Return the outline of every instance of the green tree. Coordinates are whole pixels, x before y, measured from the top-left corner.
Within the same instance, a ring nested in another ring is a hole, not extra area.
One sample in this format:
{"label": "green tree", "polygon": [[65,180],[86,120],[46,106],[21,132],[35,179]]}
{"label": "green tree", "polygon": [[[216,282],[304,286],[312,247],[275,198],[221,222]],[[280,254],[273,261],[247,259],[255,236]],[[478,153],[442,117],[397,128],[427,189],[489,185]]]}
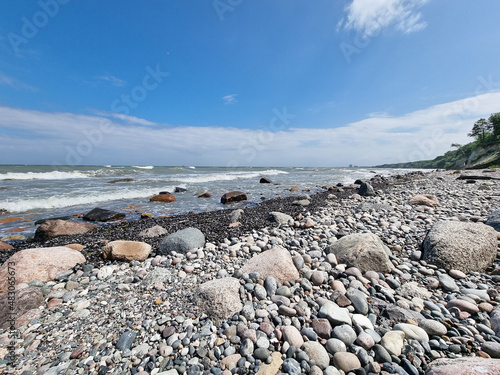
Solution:
{"label": "green tree", "polygon": [[487,120],[483,118],[480,119],[474,123],[473,127],[470,133],[466,134],[470,137],[474,137],[477,140],[482,143],[486,140],[486,137],[489,132],[491,126]]}
{"label": "green tree", "polygon": [[499,112],[492,114],[488,119],[489,126],[491,131],[492,131],[495,136],[499,136],[500,134],[500,112]]}

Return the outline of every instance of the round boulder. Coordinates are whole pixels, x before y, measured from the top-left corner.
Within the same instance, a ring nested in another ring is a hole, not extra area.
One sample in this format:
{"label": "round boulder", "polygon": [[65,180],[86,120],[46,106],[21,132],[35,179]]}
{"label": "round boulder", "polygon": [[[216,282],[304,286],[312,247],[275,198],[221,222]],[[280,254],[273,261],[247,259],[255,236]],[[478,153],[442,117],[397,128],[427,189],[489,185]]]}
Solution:
{"label": "round boulder", "polygon": [[371,233],[358,233],[343,237],[328,247],[329,252],[335,254],[340,261],[350,267],[356,267],[363,273],[369,271],[373,271],[387,273],[393,271],[393,265],[389,259],[390,251],[376,235]]}
{"label": "round boulder", "polygon": [[215,279],[207,282],[200,285],[196,294],[197,303],[201,311],[211,317],[212,319],[219,320],[227,319],[236,313],[242,310],[243,306],[239,294],[240,284],[238,279],[230,277],[225,277],[227,278]]}
{"label": "round boulder", "polygon": [[242,272],[247,273],[255,272],[259,273],[260,277],[264,279],[267,277],[272,276],[279,283],[283,283],[286,281],[294,281],[299,278],[299,274],[290,254],[287,250],[280,246],[276,246],[271,249],[254,256],[241,268]]}
{"label": "round boulder", "polygon": [[21,250],[8,258],[0,268],[0,293],[7,292],[8,284],[9,267],[15,267],[15,280],[16,284],[25,283],[35,280],[39,280],[43,282],[52,281],[59,273],[73,268],[76,264],[85,262],[85,257],[78,251],[65,247],[49,247],[45,248],[37,248]]}
{"label": "round boulder", "polygon": [[148,258],[148,257],[151,252],[151,246],[147,243],[135,241],[112,241],[107,244],[103,249],[103,255],[104,259],[116,260],[121,261],[127,261],[129,262],[135,260],[139,261],[143,261]]}
{"label": "round boulder", "polygon": [[423,244],[424,251],[423,255],[423,259],[431,263],[448,271],[454,269],[464,272],[474,271],[479,272],[484,272],[492,263],[495,259],[497,254],[497,235],[495,230],[489,226],[479,223],[475,223],[452,221],[442,221],[433,225],[426,237]]}
{"label": "round boulder", "polygon": [[204,246],[205,242],[205,236],[199,229],[190,227],[173,233],[165,237],[162,241],[159,247],[159,253],[165,255],[170,253],[173,251],[180,253],[186,253],[193,249],[199,248]]}
{"label": "round boulder", "polygon": [[62,220],[47,220],[38,227],[35,233],[35,239],[40,241],[44,241],[61,236],[73,235],[86,233],[98,227],[97,225],[88,223],[81,223]]}

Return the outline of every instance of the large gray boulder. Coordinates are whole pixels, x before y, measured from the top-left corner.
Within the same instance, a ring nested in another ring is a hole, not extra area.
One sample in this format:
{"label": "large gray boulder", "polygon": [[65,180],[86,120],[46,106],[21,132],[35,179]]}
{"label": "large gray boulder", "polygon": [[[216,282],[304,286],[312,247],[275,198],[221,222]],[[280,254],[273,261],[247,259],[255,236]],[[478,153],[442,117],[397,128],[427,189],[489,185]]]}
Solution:
{"label": "large gray boulder", "polygon": [[270,212],[268,218],[268,220],[278,223],[280,225],[289,225],[294,223],[293,219],[290,215],[279,212]]}
{"label": "large gray boulder", "polygon": [[227,278],[215,279],[207,282],[200,285],[196,294],[196,301],[201,311],[213,319],[218,320],[228,319],[243,308],[239,293],[240,283],[238,279],[231,277],[225,277]]}
{"label": "large gray boulder", "polygon": [[276,246],[253,257],[241,268],[242,272],[246,273],[257,272],[263,280],[271,275],[278,283],[283,283],[286,281],[296,281],[299,277],[299,273],[293,262],[292,258],[289,251],[280,246]]}
{"label": "large gray boulder", "polygon": [[165,237],[162,241],[159,247],[159,253],[165,255],[170,253],[174,251],[178,253],[186,253],[193,249],[199,248],[204,246],[205,242],[205,236],[199,229],[190,227],[173,233]]}
{"label": "large gray boulder", "polygon": [[423,244],[424,250],[423,259],[439,267],[449,270],[453,269],[465,272],[473,271],[482,272],[495,260],[497,252],[497,235],[494,229],[481,223],[473,223],[453,221],[442,221],[433,225],[426,237]]}
{"label": "large gray boulder", "polygon": [[356,267],[362,272],[373,271],[387,273],[393,271],[393,265],[389,259],[390,251],[376,235],[371,233],[358,233],[343,237],[328,247],[328,251],[336,255],[340,262],[346,264],[350,267]]}

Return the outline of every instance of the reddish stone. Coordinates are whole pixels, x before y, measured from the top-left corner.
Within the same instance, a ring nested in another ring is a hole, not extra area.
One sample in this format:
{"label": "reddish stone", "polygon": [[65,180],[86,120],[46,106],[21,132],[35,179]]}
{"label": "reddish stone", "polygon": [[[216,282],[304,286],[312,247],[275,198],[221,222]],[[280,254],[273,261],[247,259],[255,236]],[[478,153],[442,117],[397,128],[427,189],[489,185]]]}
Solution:
{"label": "reddish stone", "polygon": [[0,219],[0,224],[9,223],[19,221],[25,220],[23,218],[19,217],[6,217],[8,218],[4,218]]}
{"label": "reddish stone", "polygon": [[320,338],[329,339],[332,331],[332,327],[330,323],[327,319],[319,318],[321,319],[313,319],[312,322],[312,326],[313,330],[317,333]]}
{"label": "reddish stone", "polygon": [[81,357],[85,349],[85,346],[81,345],[78,347],[71,353],[70,358],[73,359],[77,359]]}
{"label": "reddish stone", "polygon": [[27,312],[22,315],[17,319],[16,318],[15,327],[18,328],[24,326],[25,326],[31,321],[35,319],[38,319],[41,315],[42,311],[37,308],[29,310]]}
{"label": "reddish stone", "polygon": [[62,299],[54,298],[50,300],[47,305],[48,308],[51,308],[59,306],[63,303],[63,301]]}
{"label": "reddish stone", "polygon": [[297,186],[292,186],[290,189],[290,191],[295,191],[299,190],[299,187]]}
{"label": "reddish stone", "polygon": [[13,246],[10,245],[2,241],[0,241],[0,250],[8,250],[13,249]]}
{"label": "reddish stone", "polygon": [[198,198],[210,198],[212,195],[210,193],[206,192],[207,193],[204,193],[198,196]]}
{"label": "reddish stone", "polygon": [[16,284],[23,283],[28,283],[33,280],[38,280],[45,282],[53,280],[55,276],[62,272],[72,268],[77,264],[85,262],[85,257],[79,252],[66,247],[48,247],[46,248],[25,249],[17,252],[7,259],[0,268],[0,292],[6,292],[8,288],[8,279],[9,265],[15,265],[16,279]]}
{"label": "reddish stone", "polygon": [[176,200],[175,196],[171,194],[160,194],[150,198],[150,201],[155,201],[162,202],[166,203],[175,202]]}
{"label": "reddish stone", "polygon": [[88,223],[81,223],[69,221],[61,220],[47,220],[38,227],[35,233],[35,238],[39,240],[46,241],[46,240],[62,236],[81,234],[84,234],[98,227],[97,225]]}
{"label": "reddish stone", "polygon": [[25,228],[13,228],[6,231],[12,233],[27,231],[29,229]]}

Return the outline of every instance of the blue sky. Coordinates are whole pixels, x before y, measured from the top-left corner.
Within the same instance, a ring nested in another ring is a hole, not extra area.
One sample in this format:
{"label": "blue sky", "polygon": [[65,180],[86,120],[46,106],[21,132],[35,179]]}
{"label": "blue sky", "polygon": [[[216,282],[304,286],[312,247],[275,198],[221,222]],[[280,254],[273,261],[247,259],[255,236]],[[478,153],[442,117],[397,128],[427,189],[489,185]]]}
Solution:
{"label": "blue sky", "polygon": [[497,19],[500,9],[499,1],[377,0],[315,1],[281,0],[149,1],[111,0],[107,1],[43,0],[0,3],[0,133],[1,163],[38,164],[111,164],[257,166],[319,166],[370,165],[432,158],[450,149],[450,144],[470,142],[466,135],[475,120],[500,111],[500,27]]}

